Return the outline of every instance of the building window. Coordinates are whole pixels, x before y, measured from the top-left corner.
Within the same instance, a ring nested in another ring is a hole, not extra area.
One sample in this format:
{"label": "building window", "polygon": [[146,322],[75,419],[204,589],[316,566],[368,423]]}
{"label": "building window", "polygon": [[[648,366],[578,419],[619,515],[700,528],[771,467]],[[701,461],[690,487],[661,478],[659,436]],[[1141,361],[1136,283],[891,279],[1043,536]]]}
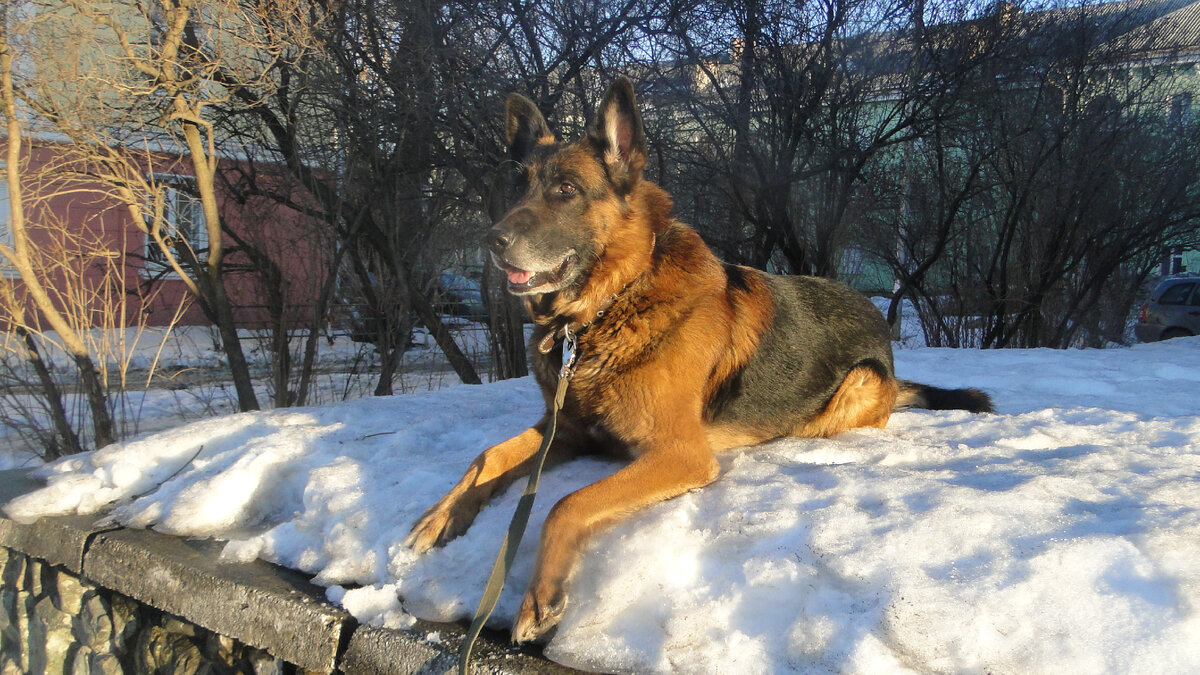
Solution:
{"label": "building window", "polygon": [[[204,253],[208,247],[206,221],[194,178],[189,176],[171,175],[154,175],[153,180],[162,189],[163,209],[162,237],[171,248],[176,260],[186,267],[193,258],[200,261],[205,259]],[[146,272],[157,274],[170,271],[170,265],[164,253],[153,237],[147,234],[145,248]],[[147,209],[147,228],[153,227],[154,207],[151,203]]]}
{"label": "building window", "polygon": [[[11,203],[8,185],[6,180],[0,180],[0,243],[11,250],[15,244],[11,227]],[[7,258],[0,256],[0,275],[7,276],[16,276],[16,271]]]}
{"label": "building window", "polygon": [[1184,262],[1184,247],[1173,247],[1166,250],[1160,266],[1160,275],[1165,276],[1183,274],[1186,270]]}
{"label": "building window", "polygon": [[1172,96],[1170,106],[1169,119],[1172,124],[1178,126],[1189,126],[1192,122],[1193,97],[1191,93],[1179,93]]}

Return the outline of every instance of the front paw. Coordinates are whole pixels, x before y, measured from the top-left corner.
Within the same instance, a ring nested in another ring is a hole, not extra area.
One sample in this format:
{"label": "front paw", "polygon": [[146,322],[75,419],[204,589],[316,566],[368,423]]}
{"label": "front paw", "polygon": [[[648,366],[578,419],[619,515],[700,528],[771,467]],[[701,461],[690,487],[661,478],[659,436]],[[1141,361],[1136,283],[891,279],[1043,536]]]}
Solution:
{"label": "front paw", "polygon": [[425,552],[434,547],[441,546],[463,534],[469,527],[478,513],[478,504],[462,498],[453,498],[447,495],[423,514],[415,523],[410,533],[405,539],[404,544],[419,554]]}
{"label": "front paw", "polygon": [[558,625],[566,605],[567,598],[565,590],[561,585],[556,584],[537,593],[532,589],[525,594],[521,607],[515,618],[512,630],[512,642],[517,643],[530,642],[541,638]]}

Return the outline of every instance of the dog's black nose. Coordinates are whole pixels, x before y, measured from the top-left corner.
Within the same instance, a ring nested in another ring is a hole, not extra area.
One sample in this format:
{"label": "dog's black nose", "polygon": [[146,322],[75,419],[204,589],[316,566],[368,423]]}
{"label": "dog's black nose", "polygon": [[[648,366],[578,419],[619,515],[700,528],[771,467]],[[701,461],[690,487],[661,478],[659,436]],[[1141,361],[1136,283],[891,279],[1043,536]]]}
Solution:
{"label": "dog's black nose", "polygon": [[494,252],[498,253],[502,252],[512,244],[513,236],[510,230],[496,226],[490,229],[485,238],[485,244]]}

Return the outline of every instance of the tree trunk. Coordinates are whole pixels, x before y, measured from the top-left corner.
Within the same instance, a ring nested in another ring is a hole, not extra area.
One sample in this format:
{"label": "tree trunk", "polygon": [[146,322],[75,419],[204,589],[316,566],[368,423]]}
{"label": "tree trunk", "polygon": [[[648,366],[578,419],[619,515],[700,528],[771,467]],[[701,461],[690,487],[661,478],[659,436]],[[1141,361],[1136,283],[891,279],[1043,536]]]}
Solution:
{"label": "tree trunk", "polygon": [[310,384],[314,367],[321,326],[322,322],[327,318],[329,307],[337,281],[337,274],[345,248],[338,245],[333,255],[333,262],[328,266],[329,274],[323,284],[315,306],[312,311],[301,367],[296,399],[296,405],[301,406],[307,403]]}
{"label": "tree trunk", "polygon": [[28,359],[37,374],[57,436],[61,439],[62,445],[46,448],[45,460],[52,460],[64,455],[81,452],[83,447],[67,416],[62,400],[61,392],[54,381],[48,368],[42,358],[33,336],[25,329],[18,326],[17,331],[25,342],[28,352]]}
{"label": "tree trunk", "polygon": [[426,326],[464,384],[482,384],[481,380],[473,365],[454,340],[427,298],[409,281],[407,287],[412,307],[422,324]]}
{"label": "tree trunk", "polygon": [[107,397],[98,371],[89,355],[85,353],[73,355],[76,366],[81,377],[81,383],[88,403],[92,418],[95,448],[102,448],[115,442],[112,419],[107,404]]}
{"label": "tree trunk", "polygon": [[495,269],[490,265],[485,265],[482,282],[482,295],[488,312],[490,336],[490,346],[496,377],[501,380],[522,377],[528,374],[528,367],[522,311],[516,299],[503,288],[504,281],[495,279]]}
{"label": "tree trunk", "polygon": [[272,333],[270,337],[273,354],[273,371],[275,394],[274,404],[276,408],[287,407],[293,404],[295,398],[289,390],[289,385],[292,363],[289,340],[289,332],[286,309],[281,307],[282,311],[273,311],[271,326]]}
{"label": "tree trunk", "polygon": [[384,322],[383,327],[379,330],[377,346],[380,357],[380,373],[373,394],[375,396],[390,396],[394,394],[393,381],[397,368],[398,356],[396,347],[388,324]]}
{"label": "tree trunk", "polygon": [[[197,275],[206,281],[199,286],[207,295],[217,319],[217,326],[226,354],[241,412],[258,410],[260,406],[255,395],[248,365],[237,332],[228,296],[223,281],[223,245],[220,213],[217,205],[215,184],[216,158],[210,135],[207,148],[198,123],[187,121],[181,125],[195,175],[197,188],[203,209],[208,236],[208,252],[202,268],[197,266]],[[177,111],[187,112],[186,103],[180,94],[175,99]]]}
{"label": "tree trunk", "polygon": [[257,410],[259,406],[254,389],[249,367],[237,331],[231,307],[220,276],[208,279],[213,298],[213,305],[217,318],[217,327],[222,340],[239,405],[239,410],[243,412]]}

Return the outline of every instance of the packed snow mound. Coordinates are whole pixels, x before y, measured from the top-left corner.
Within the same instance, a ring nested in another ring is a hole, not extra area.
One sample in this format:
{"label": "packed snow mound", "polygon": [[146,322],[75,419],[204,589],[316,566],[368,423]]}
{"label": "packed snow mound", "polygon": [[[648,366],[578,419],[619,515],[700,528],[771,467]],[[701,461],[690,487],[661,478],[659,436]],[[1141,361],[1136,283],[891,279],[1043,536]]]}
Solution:
{"label": "packed snow mound", "polygon": [[[855,430],[830,440],[786,439],[722,456],[722,477],[713,485],[645,510],[596,537],[577,572],[562,625],[545,653],[555,660],[581,668],[629,672],[1198,672],[1200,664],[1200,337],[1124,349],[983,351],[922,349],[897,351],[899,376],[939,386],[976,386],[993,394],[998,414],[910,411],[895,414],[886,429]],[[515,486],[484,509],[467,535],[419,557],[401,544],[414,520],[452,485],[477,452],[528,427],[540,414],[540,397],[529,379],[322,407],[241,414],[193,424],[49,465],[40,471],[48,486],[5,506],[10,517],[26,520],[52,514],[105,512],[109,521],[181,535],[224,538],[229,560],[261,558],[312,573],[333,599],[364,622],[397,627],[410,626],[414,616],[435,620],[467,619],[476,605],[521,489]],[[588,459],[551,469],[544,477],[529,530],[531,534],[557,499],[620,468],[620,464]],[[525,540],[492,623],[501,628],[512,620],[532,568],[536,535]]]}

